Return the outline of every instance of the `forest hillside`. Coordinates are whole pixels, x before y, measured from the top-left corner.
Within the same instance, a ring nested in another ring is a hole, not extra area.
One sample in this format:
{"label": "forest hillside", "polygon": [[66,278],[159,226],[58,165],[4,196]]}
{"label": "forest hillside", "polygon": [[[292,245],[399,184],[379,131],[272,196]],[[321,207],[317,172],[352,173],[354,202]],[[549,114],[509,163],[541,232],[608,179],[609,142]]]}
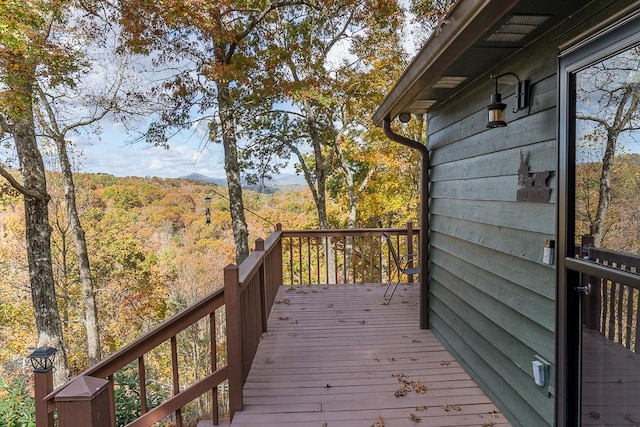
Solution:
{"label": "forest hillside", "polygon": [[[79,189],[78,204],[86,234],[92,271],[95,280],[101,339],[104,354],[108,355],[163,320],[221,286],[223,267],[234,261],[234,242],[231,229],[226,188],[195,180],[148,178],[118,178],[103,174],[80,174],[75,177]],[[24,358],[37,343],[37,334],[34,322],[24,241],[24,217],[22,197],[4,195],[0,205],[0,343],[0,376],[7,377],[21,370]],[[52,173],[50,177],[52,242],[56,288],[72,372],[77,373],[87,368],[83,322],[83,306],[73,239],[66,217],[60,177]],[[277,222],[286,227],[315,228],[315,210],[307,188],[291,186],[276,189],[271,195],[247,190],[245,201],[251,241],[268,236]],[[208,225],[205,219],[205,199],[211,196],[211,219]]]}

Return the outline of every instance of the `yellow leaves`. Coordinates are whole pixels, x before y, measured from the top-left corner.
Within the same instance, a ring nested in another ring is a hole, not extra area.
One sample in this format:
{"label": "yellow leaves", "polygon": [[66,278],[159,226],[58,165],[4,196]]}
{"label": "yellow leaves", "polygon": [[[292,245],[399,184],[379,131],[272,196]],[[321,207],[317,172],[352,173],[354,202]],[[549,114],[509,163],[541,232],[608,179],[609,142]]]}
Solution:
{"label": "yellow leaves", "polygon": [[421,405],[423,406],[418,406],[416,407],[416,411],[421,412],[423,412],[427,410],[429,408],[425,405]]}
{"label": "yellow leaves", "polygon": [[274,363],[274,362],[271,358],[267,358],[265,361],[265,364],[270,365]]}
{"label": "yellow leaves", "polygon": [[451,362],[447,361],[443,361],[439,363],[441,364],[439,365],[444,366],[449,366]]}
{"label": "yellow leaves", "polygon": [[421,418],[420,418],[414,414],[413,413],[409,413],[409,419],[414,422],[420,422],[421,420]]}
{"label": "yellow leaves", "polygon": [[461,411],[461,407],[457,405],[453,405],[445,404],[446,405],[442,405],[441,408],[448,412],[451,411]]}
{"label": "yellow leaves", "polygon": [[410,392],[411,391],[411,387],[409,385],[405,384],[402,386],[394,393],[395,397],[400,397],[404,396]]}
{"label": "yellow leaves", "polygon": [[286,321],[290,319],[288,316],[280,316],[278,319],[282,321]]}
{"label": "yellow leaves", "polygon": [[[422,383],[418,380],[415,381],[410,379],[402,373],[398,374],[392,374],[392,376],[396,377],[397,381],[403,384],[394,394],[397,397],[405,396],[408,393],[413,390],[418,394],[425,394],[427,391],[427,387]],[[426,405],[424,408],[426,409]]]}
{"label": "yellow leaves", "polygon": [[426,386],[419,381],[415,381],[413,384],[414,390],[419,394],[425,394],[427,390]]}
{"label": "yellow leaves", "polygon": [[291,332],[287,334],[287,335],[291,337],[295,337],[298,335],[294,332]]}
{"label": "yellow leaves", "polygon": [[377,420],[372,424],[371,425],[370,427],[383,427],[385,426],[383,417],[381,416],[379,416]]}

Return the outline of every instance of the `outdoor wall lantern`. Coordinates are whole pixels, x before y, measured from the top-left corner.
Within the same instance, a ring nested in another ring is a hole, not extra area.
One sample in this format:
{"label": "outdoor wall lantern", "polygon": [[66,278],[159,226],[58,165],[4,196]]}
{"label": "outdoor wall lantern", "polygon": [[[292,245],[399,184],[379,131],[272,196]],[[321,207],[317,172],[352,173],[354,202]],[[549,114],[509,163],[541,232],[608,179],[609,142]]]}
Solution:
{"label": "outdoor wall lantern", "polygon": [[515,90],[515,104],[513,110],[514,114],[528,106],[528,95],[529,81],[525,80],[521,81],[515,73],[508,72],[497,76],[490,76],[490,78],[495,80],[495,91],[491,96],[491,104],[487,105],[488,115],[488,119],[487,128],[505,127],[507,124],[505,121],[505,115],[504,111],[507,106],[501,100],[501,95],[498,91],[498,80],[503,77],[509,76],[516,77],[517,83]]}
{"label": "outdoor wall lantern", "polygon": [[31,362],[34,372],[47,372],[52,369],[57,349],[53,347],[41,347],[36,349],[26,358],[30,358]]}
{"label": "outdoor wall lantern", "polygon": [[205,210],[206,224],[210,224],[211,222],[211,209],[210,211],[211,206],[211,202],[212,198],[210,196],[206,196],[204,199],[205,201],[205,205],[206,209]]}

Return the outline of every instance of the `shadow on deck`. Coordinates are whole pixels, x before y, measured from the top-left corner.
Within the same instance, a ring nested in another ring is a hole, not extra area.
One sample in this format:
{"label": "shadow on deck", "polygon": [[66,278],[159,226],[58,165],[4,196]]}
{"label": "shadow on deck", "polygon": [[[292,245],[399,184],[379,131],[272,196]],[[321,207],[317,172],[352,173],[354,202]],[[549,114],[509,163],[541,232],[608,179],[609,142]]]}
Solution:
{"label": "shadow on deck", "polygon": [[419,312],[418,285],[401,285],[390,305],[382,305],[384,285],[370,285],[284,286],[279,289],[268,323],[268,332],[263,336],[244,388],[244,410],[236,413],[232,426],[284,426],[288,425],[347,426],[415,426],[419,417],[425,426],[479,426],[510,425],[504,417],[429,330],[420,330],[418,324]]}

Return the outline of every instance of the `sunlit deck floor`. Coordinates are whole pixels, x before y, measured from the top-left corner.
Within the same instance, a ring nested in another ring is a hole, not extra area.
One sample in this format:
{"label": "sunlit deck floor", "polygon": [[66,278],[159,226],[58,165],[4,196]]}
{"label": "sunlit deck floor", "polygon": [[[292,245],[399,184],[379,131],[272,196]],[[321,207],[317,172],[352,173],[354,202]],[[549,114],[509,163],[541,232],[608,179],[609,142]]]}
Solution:
{"label": "sunlit deck floor", "polygon": [[510,425],[504,417],[429,330],[419,330],[418,285],[400,285],[390,305],[382,305],[383,284],[369,285],[345,285],[281,287],[268,322],[269,332],[263,336],[244,389],[244,411],[236,413],[232,426],[387,426],[477,426]]}

